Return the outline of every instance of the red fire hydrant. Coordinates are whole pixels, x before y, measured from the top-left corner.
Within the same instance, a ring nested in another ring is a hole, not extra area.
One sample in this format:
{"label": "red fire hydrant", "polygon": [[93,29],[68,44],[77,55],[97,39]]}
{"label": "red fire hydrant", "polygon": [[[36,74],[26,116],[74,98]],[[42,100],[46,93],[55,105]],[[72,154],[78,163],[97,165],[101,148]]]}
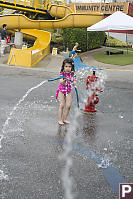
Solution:
{"label": "red fire hydrant", "polygon": [[96,112],[95,106],[99,101],[98,94],[97,96],[98,92],[102,92],[102,89],[100,88],[98,88],[97,81],[98,81],[98,77],[95,75],[95,71],[93,71],[93,75],[87,77],[86,84],[86,86],[87,94],[82,107],[81,110],[85,112]]}

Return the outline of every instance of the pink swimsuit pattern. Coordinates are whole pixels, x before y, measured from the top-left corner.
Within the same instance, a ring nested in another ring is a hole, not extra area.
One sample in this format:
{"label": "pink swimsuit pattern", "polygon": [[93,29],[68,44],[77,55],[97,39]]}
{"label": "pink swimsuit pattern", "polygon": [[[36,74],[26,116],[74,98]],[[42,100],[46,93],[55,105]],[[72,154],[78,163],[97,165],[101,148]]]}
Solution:
{"label": "pink swimsuit pattern", "polygon": [[[57,89],[56,96],[56,100],[58,97],[59,92],[61,92],[66,95],[67,94],[71,92],[72,91],[72,87],[71,86],[72,82],[70,81],[66,81],[65,84],[60,84],[59,82],[59,85]],[[62,72],[61,71],[60,76],[63,76],[68,78],[72,80],[72,81],[76,81],[76,75],[75,77],[74,73],[68,73]]]}

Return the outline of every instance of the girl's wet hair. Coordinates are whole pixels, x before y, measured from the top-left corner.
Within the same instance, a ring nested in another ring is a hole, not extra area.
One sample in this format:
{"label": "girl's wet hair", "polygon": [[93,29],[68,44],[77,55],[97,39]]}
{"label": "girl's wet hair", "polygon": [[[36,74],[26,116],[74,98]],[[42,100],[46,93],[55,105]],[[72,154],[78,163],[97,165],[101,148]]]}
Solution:
{"label": "girl's wet hair", "polygon": [[74,62],[73,59],[69,58],[68,58],[64,60],[61,68],[61,72],[64,72],[64,67],[66,63],[72,64],[71,65],[72,67],[71,72],[75,73],[73,72],[75,72],[74,66]]}

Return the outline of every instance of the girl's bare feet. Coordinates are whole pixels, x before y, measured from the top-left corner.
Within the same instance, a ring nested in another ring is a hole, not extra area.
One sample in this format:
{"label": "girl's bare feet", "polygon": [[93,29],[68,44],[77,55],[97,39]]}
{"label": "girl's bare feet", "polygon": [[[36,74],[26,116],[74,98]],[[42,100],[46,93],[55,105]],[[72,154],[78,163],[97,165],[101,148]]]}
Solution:
{"label": "girl's bare feet", "polygon": [[58,121],[59,126],[60,125],[64,125],[63,121]]}
{"label": "girl's bare feet", "polygon": [[64,120],[64,123],[69,124],[71,123],[67,120]]}

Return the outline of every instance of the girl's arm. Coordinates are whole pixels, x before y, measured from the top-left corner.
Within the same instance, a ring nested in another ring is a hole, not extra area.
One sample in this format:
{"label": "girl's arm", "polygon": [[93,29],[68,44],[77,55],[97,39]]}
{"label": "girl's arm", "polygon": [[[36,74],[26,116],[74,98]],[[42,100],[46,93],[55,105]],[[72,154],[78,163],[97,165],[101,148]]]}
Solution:
{"label": "girl's arm", "polygon": [[73,50],[76,51],[77,49],[76,45],[75,47],[74,45]]}
{"label": "girl's arm", "polygon": [[77,84],[77,82],[75,80],[73,83],[74,88]]}

